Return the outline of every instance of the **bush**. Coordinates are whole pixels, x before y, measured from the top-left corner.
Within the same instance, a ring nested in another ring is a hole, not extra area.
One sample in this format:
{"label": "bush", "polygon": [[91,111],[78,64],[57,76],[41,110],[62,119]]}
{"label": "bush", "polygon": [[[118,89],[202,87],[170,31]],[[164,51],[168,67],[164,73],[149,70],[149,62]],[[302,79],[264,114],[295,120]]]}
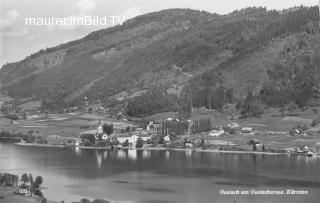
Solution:
{"label": "bush", "polygon": [[5,115],[5,118],[13,120],[19,120],[19,119],[18,115],[14,114],[9,114]]}
{"label": "bush", "polygon": [[315,108],[313,108],[312,110],[316,115],[318,112],[319,111]]}
{"label": "bush", "polygon": [[84,125],[80,126],[80,129],[89,129],[91,127],[88,125]]}
{"label": "bush", "polygon": [[317,126],[320,122],[320,117],[318,118],[313,120],[311,124],[312,128],[313,127]]}
{"label": "bush", "polygon": [[287,109],[289,112],[293,112],[298,109],[298,105],[294,103],[290,103],[287,105]]}

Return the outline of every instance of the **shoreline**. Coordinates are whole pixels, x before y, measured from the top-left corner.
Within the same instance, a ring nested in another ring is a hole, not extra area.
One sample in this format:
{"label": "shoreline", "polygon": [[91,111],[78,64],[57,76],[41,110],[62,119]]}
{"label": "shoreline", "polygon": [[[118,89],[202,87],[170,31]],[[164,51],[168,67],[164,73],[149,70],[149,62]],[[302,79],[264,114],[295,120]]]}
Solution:
{"label": "shoreline", "polygon": [[[125,147],[121,148],[115,148],[115,150],[124,149],[130,149],[140,151],[193,151],[198,152],[217,153],[238,154],[248,154],[269,155],[288,155],[289,153],[272,152],[268,152],[256,151],[257,152],[251,151],[236,151],[209,149],[194,149],[174,148],[159,147],[157,148],[148,147],[144,148],[136,148]],[[36,147],[60,148],[70,148],[83,149],[104,150],[109,150],[113,148],[109,147],[101,147],[81,146],[75,146],[55,145],[42,144],[30,143],[14,143],[14,144],[19,146]]]}
{"label": "shoreline", "polygon": [[[126,147],[116,148],[118,147],[111,149],[113,148],[109,146],[107,147],[103,147],[83,146],[76,146],[56,145],[41,144],[33,143],[14,143],[14,144],[20,146],[33,147],[37,147],[58,148],[68,148],[81,149],[102,150],[122,150],[126,149],[127,150],[148,151],[192,151],[199,152],[214,153],[235,154],[245,154],[266,155],[292,155],[288,152],[273,152],[253,151],[244,151],[234,150],[236,151],[228,150],[208,149],[203,149],[195,148],[197,149],[179,148],[175,148],[157,147],[153,148],[153,147],[138,148]],[[316,155],[313,157],[317,158],[320,158],[320,155]]]}
{"label": "shoreline", "polygon": [[281,155],[290,154],[288,153],[277,153],[269,152],[265,152],[241,151],[222,150],[210,149],[188,149],[170,148],[140,148],[136,150],[155,150],[172,151],[188,151],[203,152],[214,153],[218,153],[241,154],[254,154],[271,155]]}

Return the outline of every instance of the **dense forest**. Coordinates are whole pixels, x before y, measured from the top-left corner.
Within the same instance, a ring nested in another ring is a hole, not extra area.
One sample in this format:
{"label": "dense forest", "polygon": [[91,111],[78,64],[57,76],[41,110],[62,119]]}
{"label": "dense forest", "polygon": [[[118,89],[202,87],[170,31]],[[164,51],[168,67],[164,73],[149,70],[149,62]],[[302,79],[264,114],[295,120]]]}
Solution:
{"label": "dense forest", "polygon": [[[296,103],[300,108],[309,105],[319,105],[320,70],[319,41],[319,7],[301,7],[281,11],[269,10],[262,8],[246,8],[223,16],[207,12],[188,9],[171,9],[142,15],[125,22],[123,26],[111,28],[94,32],[82,39],[39,52],[21,61],[4,66],[0,72],[2,87],[11,96],[17,98],[34,97],[42,101],[43,109],[57,110],[81,104],[81,98],[85,96],[92,102],[100,100],[107,106],[109,97],[123,91],[129,92],[135,89],[150,89],[146,94],[128,100],[126,112],[131,116],[142,117],[169,110],[189,114],[192,107],[204,107],[208,109],[222,109],[225,104],[237,103],[243,114],[254,115],[261,113],[262,105],[281,107],[291,102]],[[38,67],[39,61],[44,56],[65,53],[64,59],[53,67]],[[179,67],[181,71],[180,75],[192,75],[187,80],[180,77],[168,79],[173,67]],[[183,86],[181,93],[175,94],[168,92],[166,88],[178,84]],[[70,100],[70,96],[76,91],[82,92]]]}
{"label": "dense forest", "polygon": [[150,115],[161,112],[171,111],[175,111],[179,110],[178,100],[176,96],[167,94],[164,90],[157,88],[158,89],[153,89],[148,92],[147,93],[135,98],[136,99],[129,100],[127,109],[128,109],[127,115],[132,116],[142,117]]}

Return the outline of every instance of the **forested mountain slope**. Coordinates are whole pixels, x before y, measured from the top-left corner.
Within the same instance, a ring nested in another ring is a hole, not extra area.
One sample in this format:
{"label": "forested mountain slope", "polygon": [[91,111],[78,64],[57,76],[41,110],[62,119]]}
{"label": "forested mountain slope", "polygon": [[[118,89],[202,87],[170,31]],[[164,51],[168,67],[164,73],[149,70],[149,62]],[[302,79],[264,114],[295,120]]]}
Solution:
{"label": "forested mountain slope", "polygon": [[[293,100],[302,106],[318,98],[319,88],[319,16],[318,7],[298,7],[281,12],[275,11],[268,11],[263,8],[248,8],[225,15],[219,15],[206,12],[187,9],[170,9],[139,16],[125,22],[123,26],[118,26],[94,32],[82,39],[37,52],[21,61],[3,66],[0,71],[0,78],[2,82],[2,88],[7,91],[10,96],[18,98],[33,96],[43,101],[51,108],[59,108],[77,103],[81,97],[87,96],[92,102],[98,99],[104,102],[111,96],[124,91],[132,92],[147,88],[156,91],[159,97],[168,97],[170,101],[165,102],[166,108],[162,109],[160,103],[155,111],[170,110],[171,106],[175,109],[182,109],[187,105],[192,105],[196,107],[219,108],[225,103],[247,98],[248,93],[259,95],[261,102],[271,105],[281,105]],[[139,110],[135,105],[141,98],[137,98],[128,105],[132,114],[146,115],[153,113],[146,110]],[[183,90],[177,95],[168,96],[168,91],[163,91],[178,86]],[[155,94],[151,92],[150,95],[142,95],[142,98]]]}

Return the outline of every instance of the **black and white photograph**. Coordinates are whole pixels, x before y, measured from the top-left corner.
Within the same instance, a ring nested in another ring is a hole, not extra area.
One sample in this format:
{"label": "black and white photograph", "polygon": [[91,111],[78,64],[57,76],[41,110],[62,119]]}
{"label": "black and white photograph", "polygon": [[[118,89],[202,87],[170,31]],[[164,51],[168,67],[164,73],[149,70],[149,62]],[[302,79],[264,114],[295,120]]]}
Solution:
{"label": "black and white photograph", "polygon": [[320,0],[63,0],[0,0],[0,203],[320,203]]}

